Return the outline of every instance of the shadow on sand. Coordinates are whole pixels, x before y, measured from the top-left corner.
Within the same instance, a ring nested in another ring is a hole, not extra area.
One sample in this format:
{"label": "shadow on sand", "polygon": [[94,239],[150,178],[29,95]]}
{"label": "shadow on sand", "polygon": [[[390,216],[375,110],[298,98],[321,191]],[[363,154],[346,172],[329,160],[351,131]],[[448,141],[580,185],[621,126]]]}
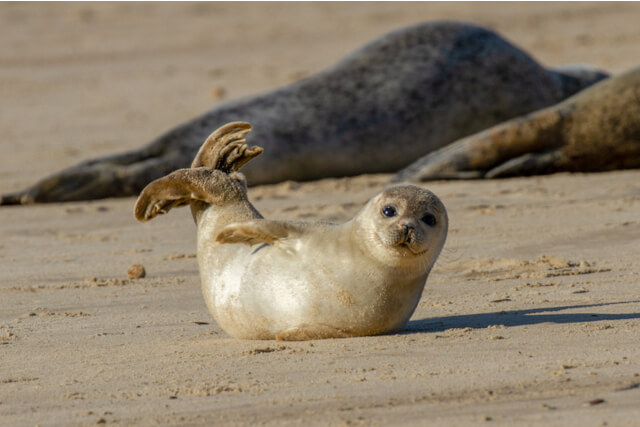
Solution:
{"label": "shadow on sand", "polygon": [[403,333],[440,332],[452,328],[472,328],[477,329],[486,328],[492,325],[518,326],[533,325],[547,322],[560,324],[631,319],[640,319],[640,313],[618,313],[614,314],[593,312],[565,313],[552,314],[553,312],[611,306],[613,305],[639,303],[639,300],[617,302],[553,307],[524,310],[514,310],[485,313],[428,318],[409,321]]}

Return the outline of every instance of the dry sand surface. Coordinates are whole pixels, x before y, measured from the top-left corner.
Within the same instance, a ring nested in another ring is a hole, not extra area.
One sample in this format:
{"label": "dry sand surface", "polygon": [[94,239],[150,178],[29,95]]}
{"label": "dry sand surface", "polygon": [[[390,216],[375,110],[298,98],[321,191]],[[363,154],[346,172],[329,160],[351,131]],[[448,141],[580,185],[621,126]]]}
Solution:
{"label": "dry sand surface", "polygon": [[[133,198],[0,209],[0,425],[168,424],[195,425],[227,424],[436,425],[484,424],[523,425],[640,425],[640,170],[598,174],[569,174],[495,181],[434,182],[427,185],[447,204],[451,221],[449,239],[406,332],[388,336],[292,343],[244,341],[228,338],[211,319],[201,296],[195,254],[195,230],[186,208],[143,225],[132,219]],[[395,28],[420,21],[444,18],[466,19],[494,28],[547,64],[588,63],[617,72],[640,65],[640,4],[587,3],[467,4],[312,3],[304,4],[2,4],[0,15],[0,192],[18,189],[47,174],[85,158],[139,146],[165,130],[224,101],[282,85],[324,68],[365,42]],[[377,175],[251,188],[250,195],[267,217],[347,220],[390,178]],[[147,278],[127,280],[126,269],[135,262],[146,266]]]}

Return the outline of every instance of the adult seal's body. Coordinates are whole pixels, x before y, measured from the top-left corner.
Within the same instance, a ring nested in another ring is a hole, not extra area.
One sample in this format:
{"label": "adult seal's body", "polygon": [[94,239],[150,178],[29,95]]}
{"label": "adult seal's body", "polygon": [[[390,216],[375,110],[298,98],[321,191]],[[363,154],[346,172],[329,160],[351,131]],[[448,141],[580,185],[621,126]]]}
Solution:
{"label": "adult seal's body", "polygon": [[544,174],[564,171],[575,172],[602,171],[640,167],[640,67],[603,81],[554,106],[506,122],[465,138],[420,159],[394,177],[396,181],[411,180],[415,181],[451,178],[489,178]]}
{"label": "adult seal's body", "polygon": [[446,210],[440,200],[430,191],[411,185],[390,187],[378,194],[350,221],[343,225],[265,220],[248,200],[243,176],[235,171],[263,151],[257,147],[248,148],[243,138],[250,128],[248,124],[235,122],[224,126],[212,134],[201,148],[191,168],[179,170],[148,185],[139,196],[134,212],[137,219],[145,221],[176,206],[190,204],[198,230],[198,256],[203,292],[207,306],[221,327],[235,338],[297,340],[382,334],[402,329],[417,305],[428,275],[444,244],[448,225]]}
{"label": "adult seal's body", "polygon": [[331,68],[295,83],[268,93],[226,103],[187,123],[180,125],[138,150],[84,162],[56,174],[23,191],[3,197],[0,204],[66,201],[135,195],[149,182],[179,168],[187,167],[201,143],[212,130],[230,121],[240,120],[252,123],[257,130],[253,136],[265,149],[265,155],[248,165],[244,172],[252,184],[272,183],[284,180],[308,180],[326,177],[398,171],[416,159],[457,139],[513,117],[554,104],[602,78],[606,74],[586,68],[555,70],[545,69],[527,54],[492,31],[470,24],[442,21],[411,26],[381,37],[350,55]]}

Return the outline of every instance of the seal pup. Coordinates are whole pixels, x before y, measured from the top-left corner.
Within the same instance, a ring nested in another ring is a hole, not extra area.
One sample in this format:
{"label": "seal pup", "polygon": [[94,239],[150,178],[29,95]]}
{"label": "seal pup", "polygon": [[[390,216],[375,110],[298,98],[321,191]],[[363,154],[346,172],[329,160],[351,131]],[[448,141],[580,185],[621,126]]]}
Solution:
{"label": "seal pup", "polygon": [[137,220],[146,221],[175,207],[190,204],[197,227],[197,250],[202,289],[206,304],[221,328],[234,337],[248,339],[301,340],[375,335],[401,330],[412,314],[420,298],[427,278],[445,242],[448,225],[446,209],[437,196],[425,189],[411,185],[391,186],[373,197],[353,219],[343,224],[265,220],[247,198],[247,183],[237,169],[262,152],[260,147],[248,147],[244,138],[251,128],[248,123],[234,122],[219,128],[206,140],[189,169],[181,169],[150,183],[140,194],[133,211]]}
{"label": "seal pup", "polygon": [[490,178],[544,174],[563,171],[574,172],[589,172],[636,168],[640,167],[640,68],[635,68],[620,75],[600,82],[558,104],[524,116],[516,118],[460,140],[420,159],[396,175],[393,181],[423,181],[433,179],[460,178]]}
{"label": "seal pup", "polygon": [[169,131],[141,149],[87,161],[57,173],[23,191],[3,197],[0,204],[55,202],[135,195],[149,182],[179,168],[187,167],[204,139],[215,129],[227,122],[240,120],[252,123],[257,128],[252,137],[265,148],[265,154],[242,170],[252,184],[265,184],[288,180],[310,180],[333,176],[346,176],[368,173],[396,172],[421,156],[460,138],[510,118],[554,104],[604,77],[606,73],[580,67],[563,70],[546,69],[526,53],[494,32],[472,24],[447,21],[435,21],[410,26],[388,34],[356,51],[328,69],[288,86],[263,94],[226,103]]}

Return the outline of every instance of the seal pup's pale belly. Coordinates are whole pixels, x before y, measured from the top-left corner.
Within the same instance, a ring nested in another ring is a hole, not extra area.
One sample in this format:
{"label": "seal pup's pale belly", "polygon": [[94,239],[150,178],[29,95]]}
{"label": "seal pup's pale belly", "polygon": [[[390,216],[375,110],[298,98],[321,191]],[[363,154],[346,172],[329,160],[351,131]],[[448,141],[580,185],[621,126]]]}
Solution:
{"label": "seal pup's pale belly", "polygon": [[[267,245],[235,247],[221,244],[210,245],[210,230],[202,231],[205,235],[199,242],[198,258],[201,272],[214,271],[218,274],[202,274],[202,290],[207,306],[219,325],[233,336],[248,339],[272,339],[281,332],[300,327],[309,328],[324,326],[341,330],[349,335],[372,335],[399,329],[406,323],[415,309],[427,278],[427,274],[419,275],[401,288],[392,286],[397,282],[396,272],[390,271],[386,274],[374,273],[351,262],[353,248],[346,238],[341,240],[339,226],[332,226],[337,230],[323,230],[321,236],[310,234],[285,245]],[[333,254],[331,259],[315,255],[321,244],[325,252]],[[327,233],[335,234],[335,239],[327,239]],[[208,212],[204,215],[214,216],[216,212]]]}

